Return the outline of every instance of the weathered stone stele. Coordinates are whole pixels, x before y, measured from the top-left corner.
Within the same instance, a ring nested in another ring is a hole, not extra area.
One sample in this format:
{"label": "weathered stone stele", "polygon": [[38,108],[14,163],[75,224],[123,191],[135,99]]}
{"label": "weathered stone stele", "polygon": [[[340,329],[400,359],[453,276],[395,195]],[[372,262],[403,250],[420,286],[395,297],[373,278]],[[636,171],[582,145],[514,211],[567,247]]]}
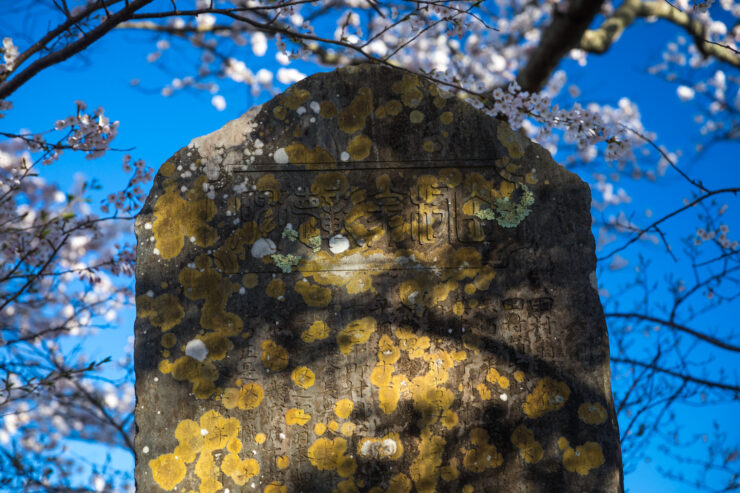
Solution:
{"label": "weathered stone stele", "polygon": [[607,333],[595,283],[595,261],[587,185],[553,161],[549,153],[509,127],[408,72],[380,66],[358,66],[312,76],[211,134],[196,139],[162,165],[135,228],[138,237],[136,345],[136,479],[139,492],[430,492],[617,492],[622,490],[620,447],[611,393]]}

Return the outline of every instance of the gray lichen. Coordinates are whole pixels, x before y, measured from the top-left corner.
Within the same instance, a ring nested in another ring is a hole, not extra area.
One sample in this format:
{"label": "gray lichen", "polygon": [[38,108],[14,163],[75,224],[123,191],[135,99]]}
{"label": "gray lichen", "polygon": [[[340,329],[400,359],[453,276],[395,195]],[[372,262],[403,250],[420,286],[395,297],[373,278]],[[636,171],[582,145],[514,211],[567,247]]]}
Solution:
{"label": "gray lichen", "polygon": [[478,210],[474,215],[481,220],[490,221],[495,220],[501,226],[507,228],[512,228],[517,226],[529,215],[530,211],[529,207],[534,204],[535,200],[534,196],[526,185],[522,185],[521,192],[521,197],[518,202],[512,201],[507,197],[496,199],[495,204],[495,211],[490,208]]}
{"label": "gray lichen", "polygon": [[316,236],[311,237],[308,242],[313,251],[316,252],[320,251],[321,247],[322,239],[320,235],[316,235]]}
{"label": "gray lichen", "polygon": [[497,214],[496,219],[497,223],[503,227],[510,228],[518,226],[530,213],[529,207],[535,202],[534,196],[526,185],[522,185],[522,194],[520,200],[516,202],[511,201],[509,197],[500,198],[496,200],[495,205]]}
{"label": "gray lichen", "polygon": [[294,267],[298,265],[302,258],[303,257],[292,254],[272,254],[271,257],[275,265],[280,268],[283,273],[291,273]]}
{"label": "gray lichen", "polygon": [[282,238],[287,238],[290,242],[295,241],[299,238],[299,233],[289,225],[284,228],[281,235]]}

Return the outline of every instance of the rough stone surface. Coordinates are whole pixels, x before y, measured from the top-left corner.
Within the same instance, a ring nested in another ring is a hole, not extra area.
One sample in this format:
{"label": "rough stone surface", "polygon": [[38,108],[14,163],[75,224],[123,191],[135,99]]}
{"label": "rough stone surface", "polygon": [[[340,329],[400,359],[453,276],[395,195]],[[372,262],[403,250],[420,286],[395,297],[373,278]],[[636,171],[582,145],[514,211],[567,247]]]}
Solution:
{"label": "rough stone surface", "polygon": [[195,140],[162,165],[136,227],[138,239],[136,345],[136,478],[139,492],[335,491],[344,492],[615,492],[622,491],[620,446],[610,387],[607,333],[595,285],[594,241],[590,232],[589,188],[553,160],[548,152],[497,121],[403,70],[361,65],[310,77],[216,132]]}

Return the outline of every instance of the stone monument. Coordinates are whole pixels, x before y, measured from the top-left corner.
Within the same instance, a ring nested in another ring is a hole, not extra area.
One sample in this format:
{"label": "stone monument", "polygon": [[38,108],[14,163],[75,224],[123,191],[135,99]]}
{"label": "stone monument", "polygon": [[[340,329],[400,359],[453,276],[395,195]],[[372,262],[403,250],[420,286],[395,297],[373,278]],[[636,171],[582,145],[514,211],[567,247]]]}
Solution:
{"label": "stone monument", "polygon": [[452,492],[622,492],[620,440],[611,393],[607,332],[596,288],[588,185],[556,163],[545,149],[415,74],[379,65],[363,65],[309,77],[211,134],[195,139],[162,165],[136,225],[138,256],[136,276],[136,479],[139,492]]}

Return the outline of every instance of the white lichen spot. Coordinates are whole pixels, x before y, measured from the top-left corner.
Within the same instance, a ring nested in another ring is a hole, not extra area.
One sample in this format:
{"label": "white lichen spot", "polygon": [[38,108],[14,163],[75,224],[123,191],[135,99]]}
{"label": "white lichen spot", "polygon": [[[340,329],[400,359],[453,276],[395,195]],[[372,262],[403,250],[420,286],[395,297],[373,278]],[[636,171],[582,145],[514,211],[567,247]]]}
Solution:
{"label": "white lichen spot", "polygon": [[598,290],[598,284],[596,275],[595,271],[592,271],[589,275],[589,279],[591,286],[594,290]]}
{"label": "white lichen spot", "polygon": [[505,394],[500,394],[500,396],[499,396],[501,400],[505,402],[506,401],[508,400],[508,395],[504,393]]}
{"label": "white lichen spot", "polygon": [[389,456],[395,455],[397,449],[397,445],[395,441],[391,439],[386,439],[382,441],[380,452],[384,455]]}
{"label": "white lichen spot", "polygon": [[296,113],[299,115],[304,115],[302,114],[306,113],[306,109],[302,106],[301,106],[296,109]]}
{"label": "white lichen spot", "polygon": [[274,156],[274,161],[278,164],[288,164],[289,160],[289,156],[284,148],[280,148],[275,151]]}
{"label": "white lichen spot", "polygon": [[144,228],[147,230],[151,230],[152,228],[152,223],[148,222],[146,224],[145,222]]}
{"label": "white lichen spot", "polygon": [[202,436],[204,436],[208,434],[208,430],[204,428],[203,427],[200,431]]}
{"label": "white lichen spot", "polygon": [[316,101],[312,101],[309,106],[314,113],[318,114],[320,111],[320,104]]}
{"label": "white lichen spot", "polygon": [[239,293],[240,295],[244,295],[246,292],[245,288],[242,286],[241,288],[240,286]]}
{"label": "white lichen spot", "polygon": [[148,297],[153,298],[154,296],[154,292],[152,290],[148,290],[146,294]]}
{"label": "white lichen spot", "polygon": [[185,354],[198,361],[203,362],[206,358],[208,354],[208,350],[203,341],[197,339],[193,339],[186,344]]}
{"label": "white lichen spot", "polygon": [[148,446],[144,446],[142,450],[142,451],[144,454],[148,454],[149,450],[149,447]]}
{"label": "white lichen spot", "polygon": [[155,255],[159,255],[160,253],[160,252],[158,248],[154,248],[153,250],[153,254]]}
{"label": "white lichen spot", "polygon": [[341,160],[344,161],[348,161],[350,157],[349,153],[345,151],[343,151],[340,155]]}
{"label": "white lichen spot", "polygon": [[205,172],[209,180],[210,181],[214,181],[219,178],[220,172],[219,166],[216,162],[208,160],[205,165]]}
{"label": "white lichen spot", "polygon": [[280,433],[279,436],[280,439],[283,440],[285,439],[285,435],[284,433]]}
{"label": "white lichen spot", "polygon": [[349,249],[350,245],[349,239],[341,235],[335,235],[329,239],[329,247],[330,251],[334,254],[338,254],[343,252]]}
{"label": "white lichen spot", "polygon": [[270,239],[263,238],[259,238],[253,245],[251,249],[251,255],[256,258],[260,259],[268,255],[274,254],[276,251],[276,246],[274,242]]}

